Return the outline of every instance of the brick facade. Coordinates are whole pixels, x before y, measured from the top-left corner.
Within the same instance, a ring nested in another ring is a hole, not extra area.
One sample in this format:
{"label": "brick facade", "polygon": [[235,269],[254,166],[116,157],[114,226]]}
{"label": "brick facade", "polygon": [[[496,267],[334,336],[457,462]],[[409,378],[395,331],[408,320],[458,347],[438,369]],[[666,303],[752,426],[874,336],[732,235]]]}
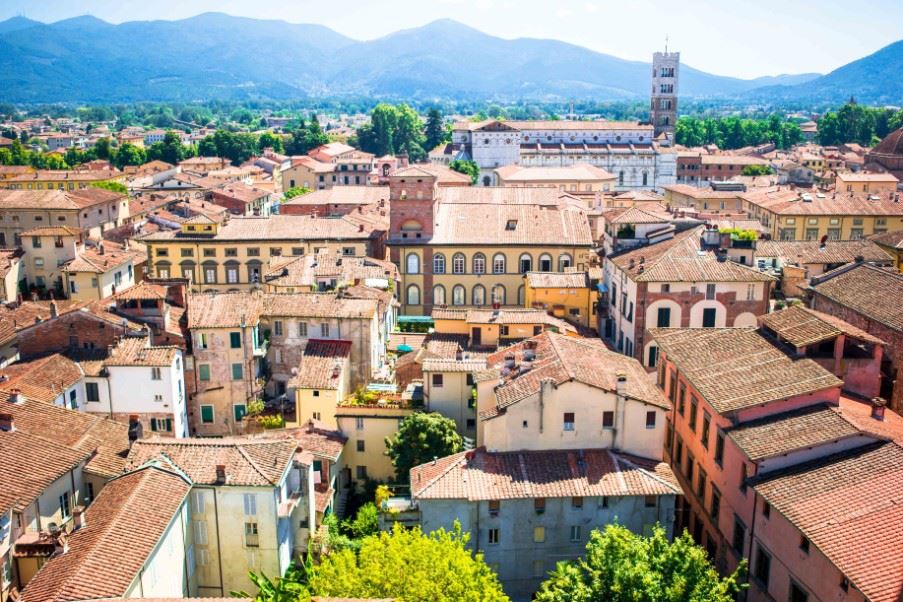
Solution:
{"label": "brick facade", "polygon": [[69,349],[105,349],[114,343],[116,338],[128,335],[142,334],[143,330],[135,331],[126,326],[112,324],[89,313],[80,311],[73,311],[22,330],[17,335],[20,355],[23,359],[47,353],[60,352]]}

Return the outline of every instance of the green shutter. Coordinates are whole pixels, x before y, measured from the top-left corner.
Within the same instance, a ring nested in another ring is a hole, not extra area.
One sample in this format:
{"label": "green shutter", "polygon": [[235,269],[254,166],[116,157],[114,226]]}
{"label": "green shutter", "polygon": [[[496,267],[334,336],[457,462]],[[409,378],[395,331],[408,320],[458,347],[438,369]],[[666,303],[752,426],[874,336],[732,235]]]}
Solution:
{"label": "green shutter", "polygon": [[203,423],[213,423],[214,419],[214,411],[213,406],[205,405],[201,407],[201,417]]}
{"label": "green shutter", "polygon": [[210,381],[210,366],[207,364],[199,364],[199,379],[202,381]]}
{"label": "green shutter", "polygon": [[246,414],[246,406],[243,404],[237,404],[233,406],[234,410],[234,417],[236,422],[241,421]]}
{"label": "green shutter", "polygon": [[230,332],[230,344],[231,348],[241,348],[241,332]]}
{"label": "green shutter", "polygon": [[151,418],[150,422],[151,430],[155,432],[158,430],[157,425],[157,419],[155,418]]}
{"label": "green shutter", "polygon": [[241,363],[232,363],[232,380],[241,380],[243,377],[243,367]]}

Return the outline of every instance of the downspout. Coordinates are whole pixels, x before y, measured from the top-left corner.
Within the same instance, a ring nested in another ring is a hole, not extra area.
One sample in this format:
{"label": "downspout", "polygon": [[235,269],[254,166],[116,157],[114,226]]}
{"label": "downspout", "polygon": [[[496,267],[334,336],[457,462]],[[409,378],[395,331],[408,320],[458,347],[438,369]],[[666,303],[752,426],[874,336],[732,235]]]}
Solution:
{"label": "downspout", "polygon": [[214,507],[214,515],[216,524],[217,544],[217,551],[219,575],[220,580],[219,587],[221,596],[225,596],[224,587],[222,561],[222,544],[220,534],[220,524],[218,512],[218,490],[214,487],[210,489],[213,491]]}
{"label": "downspout", "polygon": [[[753,510],[752,519],[750,527],[749,546],[749,560],[751,561],[753,557],[753,546],[757,514],[758,498],[758,494],[753,490],[754,499],[753,504]],[[746,582],[749,582],[752,572],[748,566],[746,573]],[[756,471],[752,476],[756,476],[758,473],[758,464],[754,464]],[[741,552],[741,561],[742,559],[742,550]],[[747,481],[750,479],[747,476]]]}

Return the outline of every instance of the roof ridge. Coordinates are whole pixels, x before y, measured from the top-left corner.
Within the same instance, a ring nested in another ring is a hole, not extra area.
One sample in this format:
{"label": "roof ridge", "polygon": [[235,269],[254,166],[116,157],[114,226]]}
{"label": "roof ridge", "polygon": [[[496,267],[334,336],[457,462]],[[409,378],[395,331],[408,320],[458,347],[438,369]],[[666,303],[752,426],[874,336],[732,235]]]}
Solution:
{"label": "roof ridge", "polygon": [[266,475],[263,471],[258,465],[250,456],[244,448],[245,443],[238,443],[234,445],[237,450],[246,460],[264,479],[266,481],[272,484],[276,484],[270,477]]}
{"label": "roof ridge", "polygon": [[612,452],[618,459],[618,463],[623,462],[631,466],[640,471],[645,475],[650,478],[661,483],[679,494],[681,491],[679,487],[675,487],[674,483],[669,483],[668,481],[656,474],[630,460],[630,458],[622,455],[617,452]]}
{"label": "roof ridge", "polygon": [[[447,467],[431,479],[428,480],[426,485],[425,485],[418,491],[421,494],[426,491],[437,483],[440,479],[444,477],[454,468],[459,464],[461,459],[466,457],[467,451],[463,451],[448,457],[457,457],[454,461],[450,461]],[[424,464],[420,466],[426,465]]]}

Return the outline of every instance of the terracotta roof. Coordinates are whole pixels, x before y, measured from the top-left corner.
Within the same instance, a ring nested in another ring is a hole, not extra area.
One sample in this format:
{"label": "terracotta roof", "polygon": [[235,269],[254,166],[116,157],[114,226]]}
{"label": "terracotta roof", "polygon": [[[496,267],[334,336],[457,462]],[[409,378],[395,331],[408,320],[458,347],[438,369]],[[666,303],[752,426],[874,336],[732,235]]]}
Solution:
{"label": "terracotta roof", "polygon": [[258,438],[281,439],[290,439],[295,441],[303,451],[309,452],[316,456],[324,457],[334,461],[338,460],[344,448],[347,437],[339,431],[331,429],[322,423],[311,419],[309,422],[298,427],[285,429],[269,429],[252,437]]}
{"label": "terracotta roof", "polygon": [[174,360],[180,349],[175,346],[148,346],[147,338],[123,338],[113,346],[103,363],[108,366],[145,366],[168,367],[172,366]]}
{"label": "terracotta roof", "polygon": [[264,274],[264,283],[277,286],[316,287],[321,279],[336,277],[338,284],[370,279],[394,281],[398,279],[398,268],[391,262],[365,257],[346,257],[333,253],[317,253],[294,258],[286,258],[277,264],[273,264]]}
{"label": "terracotta roof", "polygon": [[24,250],[18,248],[14,249],[0,249],[0,278],[6,277],[15,264],[18,263],[25,254]]}
{"label": "terracotta roof", "polygon": [[810,287],[816,294],[820,295],[884,325],[897,330],[903,330],[903,306],[898,301],[903,298],[903,275],[895,271],[885,270],[866,264],[856,264],[851,266],[845,266],[816,279]]}
{"label": "terracotta roof", "polygon": [[527,284],[532,288],[586,288],[590,285],[586,272],[527,272],[526,276]]}
{"label": "terracotta roof", "polygon": [[895,441],[903,446],[903,416],[887,409],[880,420],[872,417],[872,404],[842,396],[839,401],[839,406],[833,409],[862,431],[877,437]]}
{"label": "terracotta roof", "polygon": [[136,468],[149,461],[162,458],[186,474],[194,483],[212,485],[217,484],[216,466],[223,464],[226,468],[226,485],[235,485],[269,487],[279,484],[297,449],[297,443],[288,439],[242,438],[235,437],[216,439],[173,439],[155,438],[139,440],[133,443],[127,462],[128,468]]}
{"label": "terracotta roof", "polygon": [[[457,244],[522,245],[591,246],[593,240],[585,213],[578,210],[549,208],[544,209],[537,205],[519,204],[466,204],[441,202],[434,220],[437,225],[430,242],[434,245]],[[504,190],[536,191],[542,188],[509,188]],[[484,190],[465,188],[451,188],[445,190]]]}
{"label": "terracotta roof", "polygon": [[751,267],[741,265],[729,260],[720,261],[714,253],[700,250],[700,239],[703,228],[693,228],[677,234],[671,239],[636,249],[610,257],[610,261],[637,282],[770,282],[776,279]]}
{"label": "terracotta roof", "polygon": [[357,299],[345,298],[335,293],[301,293],[283,294],[275,293],[264,296],[262,313],[274,317],[315,317],[357,319],[364,318],[370,318],[375,315],[378,303],[375,299]]}
{"label": "terracotta roof", "polygon": [[86,247],[78,253],[76,257],[65,265],[65,270],[69,272],[85,272],[103,274],[129,263],[137,264],[146,261],[147,257],[144,252],[137,250],[126,250],[120,245],[111,241],[103,241],[103,253],[99,247]]}
{"label": "terracotta roof", "polygon": [[284,205],[365,205],[378,204],[381,200],[388,203],[389,195],[389,186],[336,186],[331,188],[315,191],[295,197],[285,202]]}
{"label": "terracotta roof", "polygon": [[444,499],[461,499],[469,501],[577,497],[668,495],[679,495],[681,491],[667,463],[646,460],[604,449],[502,452],[487,452],[483,447],[476,450],[456,454],[412,468],[410,476],[412,497],[417,500]]}
{"label": "terracotta roof", "polygon": [[672,221],[670,216],[658,214],[636,206],[622,209],[618,208],[603,212],[602,215],[606,222],[614,224],[650,224],[669,223]]}
{"label": "terracotta roof", "polygon": [[655,329],[649,330],[659,347],[676,366],[678,370],[717,412],[724,414],[782,399],[814,393],[841,386],[843,382],[809,358],[793,360],[777,348],[754,328],[697,328]]}
{"label": "terracotta roof", "polygon": [[897,183],[899,180],[893,175],[889,173],[876,173],[854,172],[847,172],[845,173],[838,173],[836,177],[844,182],[874,182]]}
{"label": "terracotta roof", "polygon": [[700,157],[702,165],[738,165],[742,166],[751,165],[767,165],[767,161],[758,157],[738,155],[729,155],[723,154],[709,155],[707,154]]}
{"label": "terracotta roof", "polygon": [[211,191],[215,202],[217,196],[222,196],[248,204],[253,203],[272,194],[271,192],[250,186],[241,182],[228,182],[216,187]]}
{"label": "terracotta roof", "polygon": [[259,293],[238,292],[239,293],[189,294],[187,298],[188,318],[187,328],[191,329],[198,328],[233,328],[238,327],[243,323],[247,325],[253,325],[258,321],[263,309],[263,295]]}
{"label": "terracotta roof", "polygon": [[365,226],[361,229],[357,223],[353,223],[347,216],[340,218],[319,218],[301,215],[275,215],[267,217],[247,216],[234,217],[220,227],[214,236],[200,234],[184,233],[180,230],[171,230],[154,232],[141,237],[142,240],[159,241],[178,239],[197,239],[223,241],[271,241],[282,240],[287,241],[341,239],[352,240],[369,239],[373,233],[373,229]]}
{"label": "terracotta roof", "polygon": [[[471,180],[470,176],[453,170],[444,165],[438,164],[418,164],[412,167],[426,174],[435,177],[439,186],[447,184],[471,185]],[[408,167],[392,175],[404,175],[408,173],[414,173],[407,171],[412,168]]]}
{"label": "terracotta roof", "polygon": [[0,458],[0,482],[4,483],[0,497],[0,506],[6,505],[20,512],[36,499],[57,479],[62,477],[88,459],[91,454],[78,451],[47,439],[17,430],[12,431],[0,431],[0,449],[4,450]]}
{"label": "terracotta roof", "polygon": [[466,356],[461,359],[449,358],[433,358],[427,357],[422,360],[422,370],[425,372],[436,372],[451,373],[455,372],[474,373],[487,369],[487,364],[485,356],[479,355],[475,357],[470,357]]}
{"label": "terracotta roof", "polygon": [[62,182],[101,181],[115,179],[123,175],[119,170],[38,170],[33,173],[19,175],[11,177],[6,181],[15,182],[28,182],[29,180]]}
{"label": "terracotta roof", "polygon": [[[784,187],[779,189],[754,190],[742,194],[742,198],[752,204],[781,215],[790,215],[885,216],[903,216],[903,203],[894,203],[892,193],[847,193],[841,192],[825,194],[823,198],[819,198],[816,193]],[[802,201],[801,193],[811,194],[812,202]]]}
{"label": "terracotta roof", "polygon": [[338,389],[342,379],[342,372],[346,367],[346,363],[350,355],[351,341],[321,340],[309,340],[304,349],[298,369],[298,373],[290,379],[289,386],[304,389]]}
{"label": "terracotta roof", "polygon": [[473,131],[481,129],[490,124],[499,123],[506,127],[514,130],[527,131],[535,130],[564,131],[640,130],[649,132],[650,137],[654,126],[634,121],[590,121],[558,120],[503,120],[488,119],[483,121],[474,122],[470,121],[461,121],[454,124],[453,129]]}
{"label": "terracotta roof", "polygon": [[698,187],[684,184],[665,185],[664,190],[688,196],[694,199],[713,199],[717,200],[730,199],[739,199],[743,193],[739,191],[720,191],[709,188]]}
{"label": "terracotta roof", "polygon": [[157,466],[147,466],[108,482],[85,513],[85,526],[69,535],[68,551],[49,560],[28,584],[23,593],[23,602],[65,602],[125,595],[157,547],[170,525],[176,520],[192,485],[181,476]]}
{"label": "terracotta roof", "polygon": [[81,230],[67,226],[43,226],[29,229],[21,232],[19,236],[36,236],[40,237],[47,236],[72,236],[77,237],[81,234]]}
{"label": "terracotta roof", "polygon": [[166,300],[168,291],[165,286],[153,284],[143,281],[113,296],[117,300]]}
{"label": "terracotta roof", "polygon": [[80,412],[48,403],[26,399],[19,404],[9,403],[9,392],[0,391],[0,403],[4,412],[13,416],[16,429],[51,441],[88,455],[90,458],[84,470],[100,476],[109,478],[121,473],[125,463],[125,454],[129,447],[128,426],[101,416]]}
{"label": "terracotta roof", "polygon": [[882,340],[836,317],[824,313],[809,309],[801,305],[797,305],[759,317],[761,323],[773,331],[782,339],[799,348],[835,338],[842,334],[860,340],[875,344],[886,344]]}
{"label": "terracotta roof", "polygon": [[[547,332],[499,351],[489,356],[487,364],[502,377],[495,389],[496,407],[481,413],[481,419],[491,419],[507,407],[539,392],[543,380],[549,379],[557,386],[569,381],[576,381],[604,391],[613,392],[617,389],[617,375],[622,372],[626,377],[625,392],[626,397],[669,410],[672,405],[650,378],[641,364],[634,359],[609,350],[602,341],[567,336]],[[529,346],[535,346],[535,359],[530,362],[524,362],[524,352]],[[515,357],[515,368],[509,371],[504,366],[505,358],[511,355]],[[521,367],[527,368],[526,372],[520,371]]]}
{"label": "terracotta roof", "polygon": [[894,260],[872,240],[863,239],[846,241],[828,241],[822,246],[819,241],[790,241],[762,240],[757,242],[755,253],[755,257],[779,257],[790,263],[811,264],[853,263],[860,256],[866,261],[890,264]]}
{"label": "terracotta roof", "polygon": [[827,557],[865,598],[873,602],[897,602],[903,595],[903,506],[897,502],[903,497],[903,449],[892,441],[861,447],[763,476],[753,483],[755,489],[772,507],[803,533],[817,549]]}
{"label": "terracotta roof", "polygon": [[17,362],[0,369],[0,377],[6,377],[0,383],[0,390],[8,393],[15,389],[19,389],[28,398],[47,403],[51,403],[69,388],[79,382],[82,378],[82,373],[77,364],[59,353],[55,353],[44,357],[27,361]]}
{"label": "terracotta roof", "polygon": [[860,434],[860,429],[827,404],[820,404],[789,412],[782,413],[742,424],[727,431],[728,435],[745,454],[754,462],[767,458],[783,455],[794,451],[831,443],[843,439],[854,437]]}
{"label": "terracotta roof", "polygon": [[891,132],[884,138],[871,150],[869,154],[876,155],[885,155],[898,156],[903,155],[903,126]]}
{"label": "terracotta roof", "polygon": [[878,244],[898,249],[903,249],[903,230],[895,231],[872,235],[867,239]]}

